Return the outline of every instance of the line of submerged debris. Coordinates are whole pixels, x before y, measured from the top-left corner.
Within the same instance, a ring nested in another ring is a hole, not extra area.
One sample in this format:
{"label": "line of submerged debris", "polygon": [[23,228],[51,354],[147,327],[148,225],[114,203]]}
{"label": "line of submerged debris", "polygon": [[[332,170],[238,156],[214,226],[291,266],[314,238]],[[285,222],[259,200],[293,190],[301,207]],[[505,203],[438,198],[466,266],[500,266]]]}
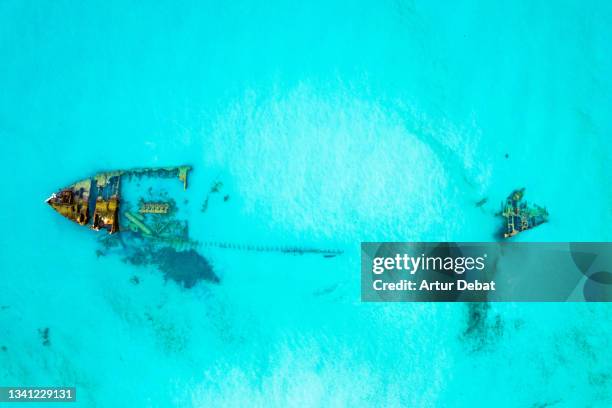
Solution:
{"label": "line of submerged debris", "polygon": [[204,247],[213,247],[225,249],[260,252],[275,252],[300,255],[303,254],[319,254],[329,258],[343,254],[343,250],[333,249],[325,249],[308,247],[288,246],[273,246],[246,244],[226,242],[207,241],[198,243]]}

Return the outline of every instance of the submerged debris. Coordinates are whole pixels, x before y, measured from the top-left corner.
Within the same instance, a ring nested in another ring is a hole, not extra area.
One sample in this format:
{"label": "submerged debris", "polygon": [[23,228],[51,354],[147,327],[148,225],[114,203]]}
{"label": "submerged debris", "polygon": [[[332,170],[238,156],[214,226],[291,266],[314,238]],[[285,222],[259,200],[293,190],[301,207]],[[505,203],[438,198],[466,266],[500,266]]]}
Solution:
{"label": "submerged debris", "polygon": [[38,332],[42,340],[42,345],[45,346],[50,346],[49,331],[50,331],[48,327],[44,327],[46,328],[38,329]]}
{"label": "submerged debris", "polygon": [[210,193],[216,193],[220,192],[221,188],[223,187],[223,183],[220,181],[216,181],[218,182],[213,183],[212,187],[211,185]]}
{"label": "submerged debris", "polygon": [[475,204],[476,207],[481,207],[488,202],[488,197],[485,197],[483,198],[477,202]]}
{"label": "submerged debris", "polygon": [[[191,288],[201,281],[216,283],[220,282],[219,277],[215,274],[211,265],[206,259],[193,249],[183,250],[178,250],[170,246],[159,247],[151,244],[139,245],[128,246],[129,254],[123,258],[123,261],[135,265],[151,265],[155,266],[163,273],[166,280],[171,280],[187,288]],[[138,285],[141,280],[135,276],[130,279],[131,284]],[[129,239],[137,239],[133,237]]]}
{"label": "submerged debris", "polygon": [[171,279],[187,288],[193,287],[198,281],[203,280],[211,282],[218,283],[219,279],[213,271],[212,267],[208,261],[198,253],[193,250],[179,252],[169,247],[165,247],[155,253],[153,258],[167,279]]}
{"label": "submerged debris", "polygon": [[531,229],[548,221],[548,214],[547,209],[534,204],[533,207],[528,206],[527,202],[523,200],[525,188],[521,188],[512,192],[508,197],[502,207],[501,216],[505,217],[505,224],[503,234],[503,238],[508,238],[526,230]]}
{"label": "submerged debris", "polygon": [[139,213],[144,214],[152,213],[153,214],[167,214],[170,208],[170,203],[164,202],[144,202],[144,201],[140,203]]}
{"label": "submerged debris", "polygon": [[[206,212],[208,208],[211,195],[213,194],[220,193],[221,190],[223,186],[223,184],[221,181],[217,181],[212,184],[210,189],[205,198],[204,199],[201,209],[201,212]],[[229,195],[225,195],[223,198],[224,202],[228,201],[230,197]]]}
{"label": "submerged debris", "polygon": [[333,249],[329,249],[309,247],[285,246],[258,245],[226,242],[202,242],[201,245],[205,247],[214,247],[223,249],[227,249],[245,251],[268,252],[277,252],[287,254],[299,255],[310,254],[318,254],[322,255],[326,258],[331,258],[343,254],[343,250]]}
{"label": "submerged debris", "polygon": [[203,203],[201,208],[201,212],[206,212],[208,208],[209,201],[209,197],[206,197],[206,198]]}
{"label": "submerged debris", "polygon": [[493,343],[503,335],[504,329],[504,324],[499,314],[493,315],[490,310],[490,304],[485,302],[467,303],[467,313],[468,317],[466,327],[463,333],[463,337],[471,343],[472,351],[476,352],[480,351],[484,348]]}

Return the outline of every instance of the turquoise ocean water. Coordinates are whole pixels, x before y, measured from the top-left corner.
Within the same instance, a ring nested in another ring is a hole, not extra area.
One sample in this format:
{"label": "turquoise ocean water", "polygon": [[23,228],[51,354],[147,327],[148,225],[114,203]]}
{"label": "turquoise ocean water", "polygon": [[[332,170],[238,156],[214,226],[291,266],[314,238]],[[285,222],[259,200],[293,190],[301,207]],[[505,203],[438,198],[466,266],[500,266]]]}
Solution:
{"label": "turquoise ocean water", "polygon": [[[605,304],[493,304],[474,308],[463,304],[364,304],[360,302],[360,241],[490,241],[500,224],[494,216],[502,199],[514,188],[526,186],[526,198],[549,208],[551,222],[516,238],[520,241],[610,241],[612,237],[612,115],[612,4],[604,1],[437,2],[392,0],[372,1],[251,2],[32,1],[0,0],[0,156],[3,167],[0,254],[0,385],[76,385],[80,407],[252,406],[397,406],[606,407],[612,404],[611,308]],[[157,269],[124,264],[119,256],[96,257],[97,234],[59,217],[43,201],[58,188],[102,170],[182,164],[194,165],[189,188],[191,233],[197,240],[339,248],[346,252],[336,259],[202,248],[222,282],[216,286],[205,282],[188,291],[164,279]],[[221,179],[229,201],[212,200],[205,214],[198,207],[213,181]],[[49,345],[42,345],[39,329],[49,328]],[[479,209],[474,204],[486,196],[489,201]],[[137,274],[140,285],[129,282]]]}

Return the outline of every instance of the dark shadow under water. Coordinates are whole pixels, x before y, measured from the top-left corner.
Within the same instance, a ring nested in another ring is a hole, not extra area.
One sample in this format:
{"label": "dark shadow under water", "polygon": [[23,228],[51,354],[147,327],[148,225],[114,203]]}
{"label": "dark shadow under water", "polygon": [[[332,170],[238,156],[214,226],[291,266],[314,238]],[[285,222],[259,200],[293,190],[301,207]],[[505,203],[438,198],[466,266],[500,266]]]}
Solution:
{"label": "dark shadow under water", "polygon": [[202,281],[214,283],[219,283],[220,279],[215,273],[210,262],[194,249],[178,250],[171,246],[162,246],[151,242],[132,233],[127,232],[106,237],[100,241],[103,248],[97,251],[98,257],[113,254],[119,255],[124,262],[134,265],[154,265],[162,272],[166,280],[171,280],[188,289],[193,287],[198,283]]}

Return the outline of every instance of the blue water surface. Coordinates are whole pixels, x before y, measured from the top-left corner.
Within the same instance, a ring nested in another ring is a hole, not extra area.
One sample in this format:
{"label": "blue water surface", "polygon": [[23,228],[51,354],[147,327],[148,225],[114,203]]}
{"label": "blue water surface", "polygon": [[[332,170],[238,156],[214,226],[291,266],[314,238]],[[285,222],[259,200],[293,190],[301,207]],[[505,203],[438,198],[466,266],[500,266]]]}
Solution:
{"label": "blue water surface", "polygon": [[[527,200],[547,206],[551,222],[517,237],[518,241],[612,241],[612,115],[612,3],[604,1],[435,2],[414,0],[342,1],[44,1],[0,0],[0,157],[3,168],[0,226],[0,385],[76,385],[79,407],[333,406],[422,407],[607,407],[612,405],[611,308],[605,304],[495,304],[471,307],[464,304],[365,304],[360,301],[360,241],[492,241],[499,226],[498,205],[514,188],[525,187]],[[154,267],[129,265],[115,256],[96,257],[97,233],[62,219],[43,202],[52,191],[105,169],[192,164],[188,210],[191,234],[198,241],[339,248],[345,253],[337,258],[230,250],[206,246],[201,249],[222,280],[218,285],[203,283],[188,291],[165,279]],[[212,183],[220,179],[228,201],[215,197],[204,214],[199,208]],[[39,330],[49,328],[49,345],[43,344]]]}

